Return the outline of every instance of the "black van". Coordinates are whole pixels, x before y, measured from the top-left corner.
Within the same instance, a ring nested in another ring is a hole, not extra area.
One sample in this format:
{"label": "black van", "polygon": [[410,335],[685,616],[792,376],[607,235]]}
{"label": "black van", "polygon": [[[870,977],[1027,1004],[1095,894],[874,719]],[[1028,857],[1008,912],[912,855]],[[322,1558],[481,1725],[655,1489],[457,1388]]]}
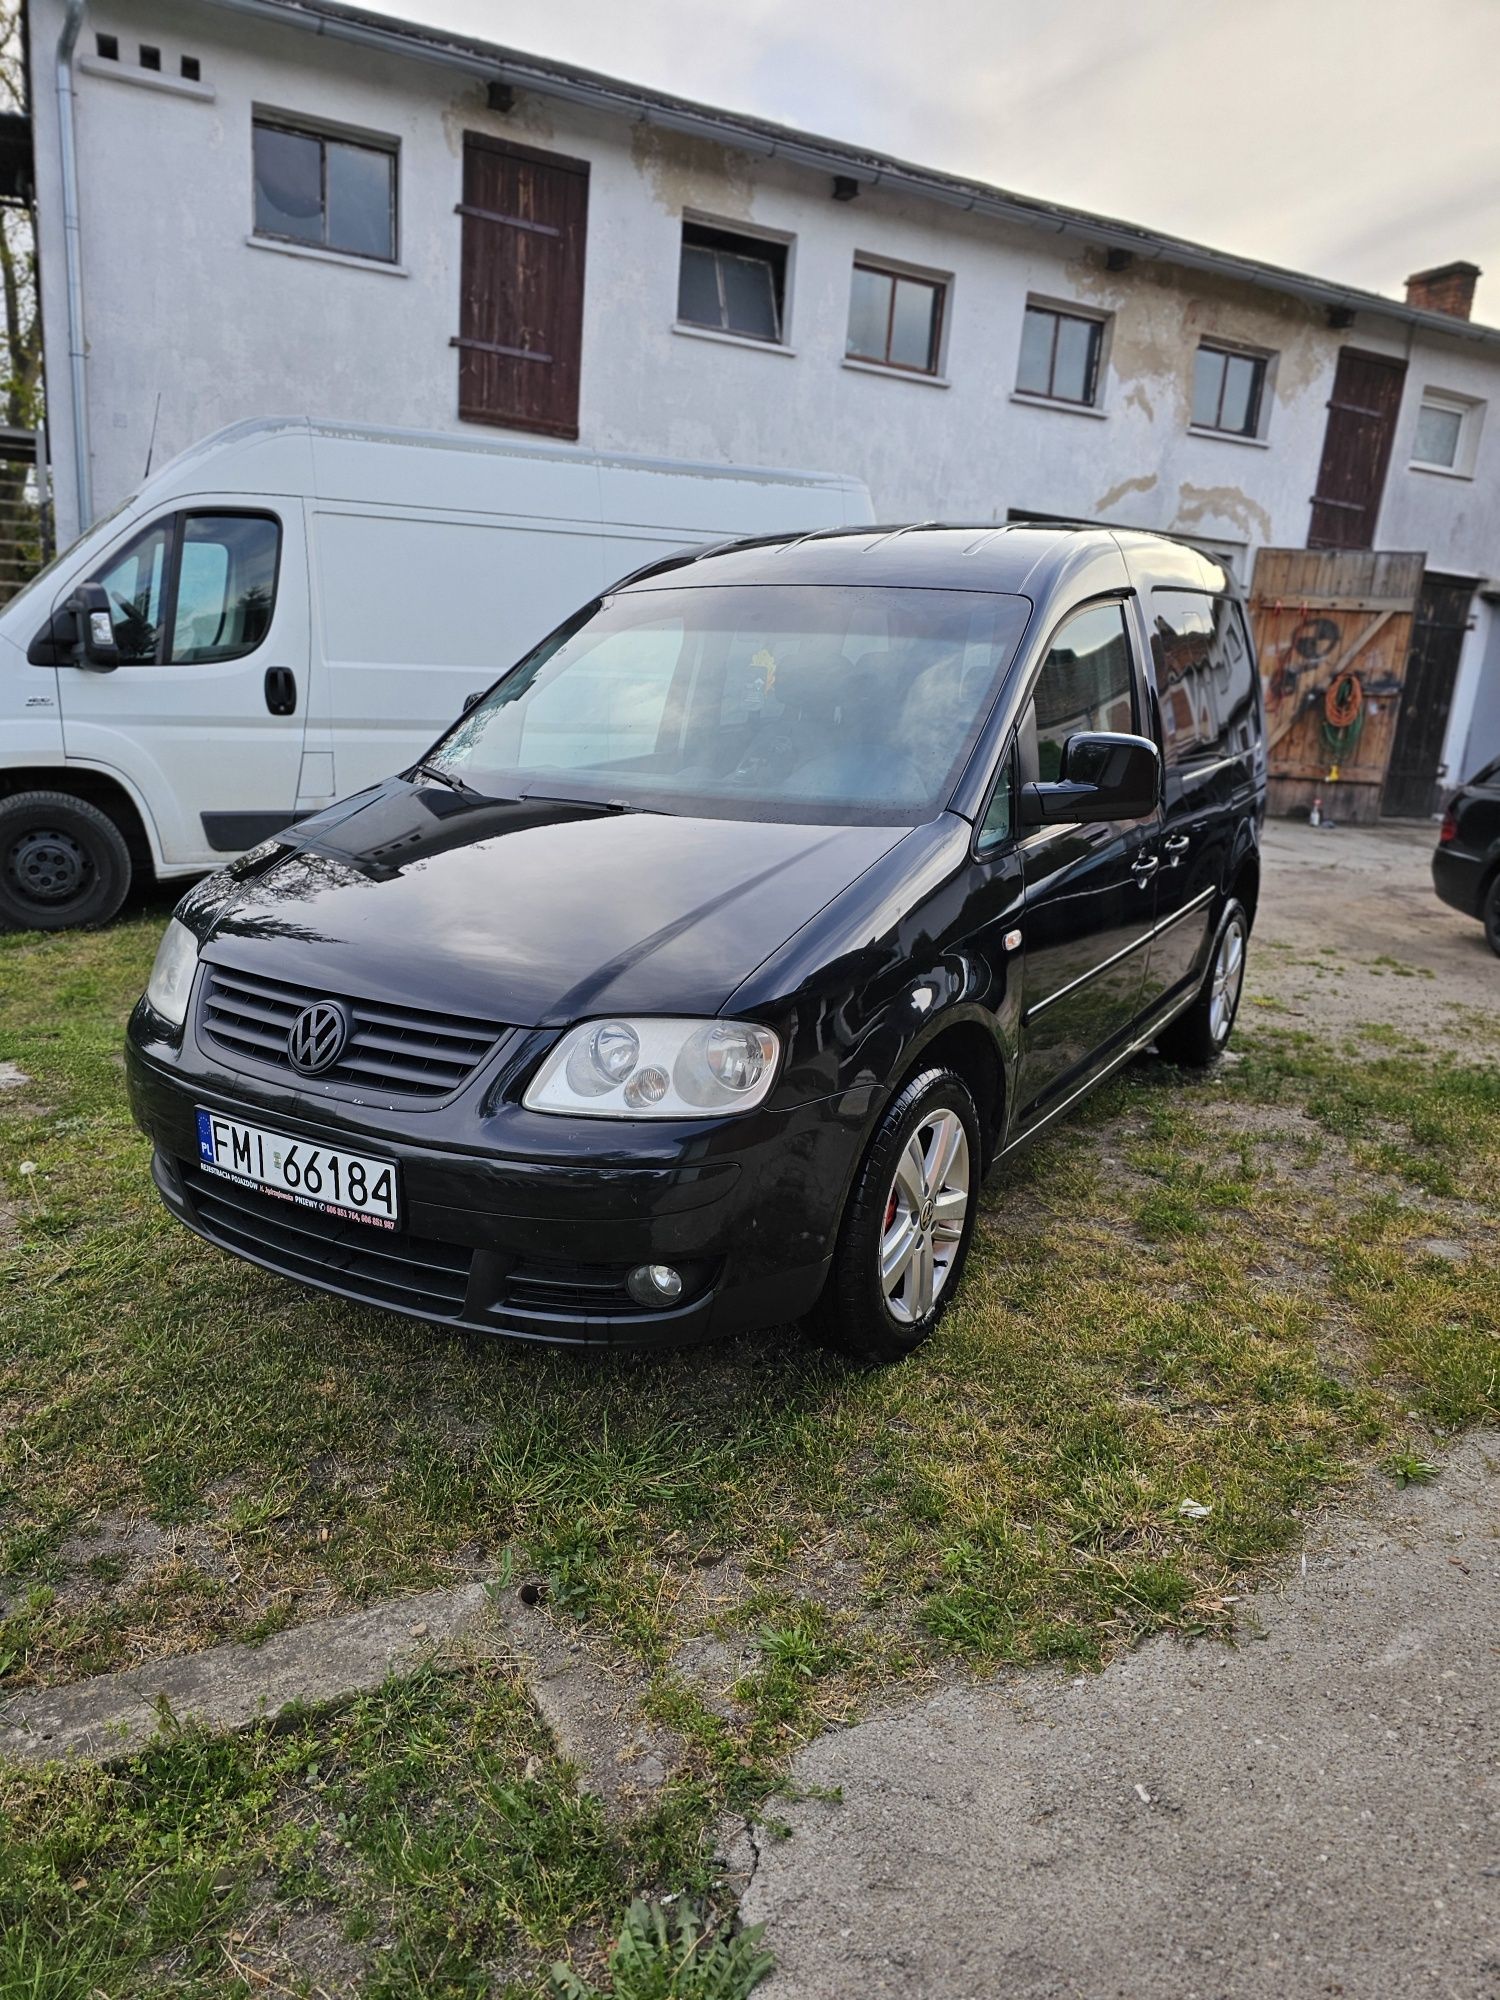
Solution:
{"label": "black van", "polygon": [[170,925],[129,1032],[129,1085],[166,1205],[198,1234],[273,1271],[424,1319],[558,1343],[675,1343],[819,1314],[835,1339],[871,1359],[901,1356],[929,1334],[959,1284],[983,1174],[1149,1042],[1178,1064],[1210,1064],[1230,1037],[1259,887],[1266,762],[1259,685],[1247,622],[1226,571],[1200,553],[1153,535],[1017,526],[844,531],[734,545],[653,564],[587,607],[497,682],[412,770],[300,823],[189,893]]}

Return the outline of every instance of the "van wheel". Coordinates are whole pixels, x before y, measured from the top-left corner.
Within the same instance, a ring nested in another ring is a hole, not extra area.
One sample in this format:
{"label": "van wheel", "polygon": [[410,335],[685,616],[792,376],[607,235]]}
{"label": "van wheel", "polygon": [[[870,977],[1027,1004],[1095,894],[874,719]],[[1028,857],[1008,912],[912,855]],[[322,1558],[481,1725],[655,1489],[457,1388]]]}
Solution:
{"label": "van wheel", "polygon": [[1157,1049],[1165,1060],[1184,1067],[1207,1068],[1221,1056],[1230,1038],[1242,994],[1249,929],[1248,915],[1238,900],[1230,898],[1223,911],[1210,955],[1205,981],[1194,1003],[1157,1036]]}
{"label": "van wheel", "polygon": [[1500,871],[1490,879],[1483,899],[1481,912],[1486,939],[1492,951],[1500,956]]}
{"label": "van wheel", "polygon": [[116,822],[93,804],[63,792],[33,791],[0,798],[0,926],[48,931],[105,923],[119,910],[131,883],[132,863],[126,842]]}
{"label": "van wheel", "polygon": [[817,1313],[821,1330],[836,1347],[865,1362],[886,1363],[905,1357],[930,1336],[957,1289],[970,1244],[979,1194],[980,1130],[974,1100],[964,1081],[952,1069],[933,1067],[907,1083],[887,1109],[868,1147],[844,1216],[829,1281]]}

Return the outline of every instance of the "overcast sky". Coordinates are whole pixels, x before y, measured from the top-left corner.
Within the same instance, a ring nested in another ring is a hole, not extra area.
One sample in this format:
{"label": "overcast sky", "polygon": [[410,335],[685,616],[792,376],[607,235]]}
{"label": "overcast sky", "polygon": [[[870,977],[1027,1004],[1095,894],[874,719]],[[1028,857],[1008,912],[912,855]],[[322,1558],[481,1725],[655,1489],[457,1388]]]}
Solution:
{"label": "overcast sky", "polygon": [[1408,272],[1463,257],[1483,266],[1475,317],[1500,320],[1500,0],[914,0],[846,0],[837,8],[795,0],[381,0],[385,10],[565,60],[1252,256],[1400,296]]}

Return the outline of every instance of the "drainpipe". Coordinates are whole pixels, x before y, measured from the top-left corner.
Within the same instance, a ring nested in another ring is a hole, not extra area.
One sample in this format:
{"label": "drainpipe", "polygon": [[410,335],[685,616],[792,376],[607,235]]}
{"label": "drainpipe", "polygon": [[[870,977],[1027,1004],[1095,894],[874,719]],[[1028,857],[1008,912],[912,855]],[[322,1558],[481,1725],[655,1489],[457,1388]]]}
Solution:
{"label": "drainpipe", "polygon": [[89,527],[93,518],[91,470],[86,391],[86,351],[83,323],[82,268],[72,61],[86,8],[86,0],[66,0],[64,23],[58,41],[56,59],[56,90],[65,256],[64,260],[68,334],[69,380],[78,533]]}

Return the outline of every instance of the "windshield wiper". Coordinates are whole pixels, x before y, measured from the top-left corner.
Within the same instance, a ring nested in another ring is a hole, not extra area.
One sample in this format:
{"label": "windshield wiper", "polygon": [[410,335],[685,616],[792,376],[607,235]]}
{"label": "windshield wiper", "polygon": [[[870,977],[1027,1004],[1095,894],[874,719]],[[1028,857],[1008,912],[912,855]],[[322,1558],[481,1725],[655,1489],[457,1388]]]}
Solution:
{"label": "windshield wiper", "polygon": [[464,798],[487,802],[486,796],[451,773],[429,762],[421,762],[414,767],[415,775],[433,780],[445,786]]}
{"label": "windshield wiper", "polygon": [[605,800],[580,798],[525,788],[519,796],[527,802],[551,803],[580,808],[602,814],[645,813],[659,810],[619,798]]}

